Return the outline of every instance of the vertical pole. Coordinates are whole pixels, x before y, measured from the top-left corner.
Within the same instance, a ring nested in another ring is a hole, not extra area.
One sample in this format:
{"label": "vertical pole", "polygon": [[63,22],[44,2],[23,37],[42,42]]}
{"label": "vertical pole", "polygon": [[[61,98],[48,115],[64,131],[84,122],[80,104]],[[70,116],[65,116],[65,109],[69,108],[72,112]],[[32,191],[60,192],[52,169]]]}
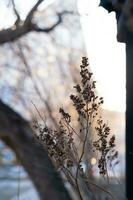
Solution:
{"label": "vertical pole", "polygon": [[126,115],[126,189],[127,199],[129,200],[133,200],[133,35],[132,35],[128,33],[127,35],[126,52],[126,93]]}

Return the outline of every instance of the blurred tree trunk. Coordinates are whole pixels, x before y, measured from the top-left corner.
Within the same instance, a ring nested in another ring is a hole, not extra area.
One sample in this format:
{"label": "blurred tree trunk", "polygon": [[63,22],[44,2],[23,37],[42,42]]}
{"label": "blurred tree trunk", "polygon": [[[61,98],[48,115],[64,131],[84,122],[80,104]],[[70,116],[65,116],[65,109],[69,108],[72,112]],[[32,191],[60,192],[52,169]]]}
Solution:
{"label": "blurred tree trunk", "polygon": [[126,192],[128,200],[131,200],[132,198],[132,193],[133,193],[132,189],[133,171],[133,77],[132,79],[133,73],[133,33],[128,33],[127,35],[126,50],[126,88],[127,89],[126,92]]}
{"label": "blurred tree trunk", "polygon": [[36,142],[34,138],[33,137],[32,129],[30,127],[28,122],[26,121],[18,114],[5,104],[1,101],[0,102],[0,138],[8,145],[14,150],[20,161],[28,173],[35,186],[36,187],[39,194],[41,200],[70,200],[69,194],[67,192],[63,185],[63,183],[59,175],[55,170],[47,154],[40,144]]}

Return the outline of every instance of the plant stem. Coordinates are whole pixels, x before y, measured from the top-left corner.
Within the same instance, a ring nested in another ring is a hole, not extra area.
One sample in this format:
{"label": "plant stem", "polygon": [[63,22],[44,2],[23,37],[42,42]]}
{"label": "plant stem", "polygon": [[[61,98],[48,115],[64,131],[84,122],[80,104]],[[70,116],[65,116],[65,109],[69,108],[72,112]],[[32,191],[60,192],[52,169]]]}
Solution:
{"label": "plant stem", "polygon": [[85,138],[83,144],[82,152],[80,157],[79,160],[76,173],[76,179],[75,177],[76,184],[80,199],[83,200],[80,189],[78,182],[78,177],[80,166],[80,164],[82,160],[84,154],[85,148],[86,143],[88,134],[89,125],[89,121],[88,106],[88,101],[86,104],[87,115],[86,120],[87,124],[86,125],[86,131]]}

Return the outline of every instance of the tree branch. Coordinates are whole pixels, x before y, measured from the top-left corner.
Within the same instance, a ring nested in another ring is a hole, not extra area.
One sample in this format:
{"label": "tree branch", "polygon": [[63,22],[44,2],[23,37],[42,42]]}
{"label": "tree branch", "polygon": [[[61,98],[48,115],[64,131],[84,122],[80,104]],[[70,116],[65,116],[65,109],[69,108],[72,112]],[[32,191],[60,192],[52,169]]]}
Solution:
{"label": "tree branch", "polygon": [[20,16],[16,8],[14,0],[11,0],[13,8],[14,14],[16,15],[17,19],[15,23],[16,26],[20,23],[21,19],[20,20]]}
{"label": "tree branch", "polygon": [[69,14],[73,14],[73,12],[69,11],[62,11],[64,12],[57,13],[58,20],[57,20],[55,24],[54,23],[51,27],[43,28],[38,27],[36,24],[32,26],[34,26],[34,29],[33,27],[34,31],[40,32],[44,32],[49,33],[51,31],[57,26],[62,23],[63,19],[63,15]]}
{"label": "tree branch", "polygon": [[0,138],[12,148],[16,153],[16,154],[24,167],[28,173],[30,177],[37,189],[39,193],[40,197],[41,200],[48,200],[46,199],[53,200],[69,200],[71,199],[63,185],[62,181],[59,175],[55,170],[46,152],[42,147],[33,137],[33,133],[31,128],[30,127],[28,122],[24,120],[21,116],[14,111],[8,106],[1,101],[0,102]]}
{"label": "tree branch", "polygon": [[[58,25],[62,23],[63,19],[62,19],[64,15],[69,14],[73,14],[73,12],[69,11],[63,11],[57,14],[58,19],[57,22],[50,27],[44,28],[39,27],[38,25],[33,23],[32,21],[33,15],[36,10],[43,0],[39,0],[31,10],[27,16],[24,22],[21,21],[21,24],[15,24],[10,28],[1,30],[0,33],[0,44],[3,44],[7,42],[12,42],[16,40],[26,34],[32,31],[48,33],[54,30]],[[16,9],[13,11],[16,12]]]}
{"label": "tree branch", "polygon": [[29,24],[30,23],[31,24],[32,23],[32,19],[35,11],[36,11],[38,7],[44,0],[38,0],[37,2],[33,7],[28,14],[24,23],[25,24]]}

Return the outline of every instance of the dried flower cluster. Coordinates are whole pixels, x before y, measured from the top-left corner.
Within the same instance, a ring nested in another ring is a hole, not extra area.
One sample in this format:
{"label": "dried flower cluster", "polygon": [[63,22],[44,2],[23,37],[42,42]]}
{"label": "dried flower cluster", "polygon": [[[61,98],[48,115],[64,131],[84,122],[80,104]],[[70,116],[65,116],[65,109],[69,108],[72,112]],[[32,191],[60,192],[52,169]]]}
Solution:
{"label": "dried flower cluster", "polygon": [[[101,117],[98,117],[98,109],[104,102],[102,97],[99,98],[96,93],[96,81],[93,80],[92,75],[93,75],[88,69],[88,58],[84,57],[82,59],[82,64],[80,68],[81,83],[74,86],[76,93],[69,96],[78,115],[77,121],[79,126],[75,129],[73,126],[73,121],[69,113],[65,112],[63,108],[60,108],[59,113],[61,114],[61,118],[59,122],[59,126],[57,130],[53,130],[49,128],[46,124],[42,125],[38,124],[38,122],[34,123],[34,127],[35,127],[37,131],[36,136],[39,140],[44,146],[56,167],[59,170],[64,174],[67,180],[73,187],[80,199],[83,200],[83,194],[85,195],[86,191],[88,191],[87,196],[91,195],[90,194],[90,184],[87,173],[88,174],[90,169],[90,165],[87,165],[86,170],[83,170],[82,163],[88,163],[92,153],[95,148],[95,153],[99,155],[98,165],[100,173],[104,176],[107,174],[107,164],[109,160],[111,161],[117,157],[117,153],[114,149],[115,145],[115,136],[110,137],[110,129],[108,125],[104,123]],[[94,120],[96,120],[96,125],[94,133],[97,140],[94,142],[91,131]],[[80,142],[80,149],[76,139],[74,138],[78,138]]]}
{"label": "dried flower cluster", "polygon": [[[72,133],[67,131],[64,126],[63,127],[61,120],[60,123],[59,130],[53,130],[47,127],[47,125],[44,126],[44,127],[36,121],[36,124],[34,121],[34,126],[38,131],[37,137],[41,142],[47,150],[49,155],[56,164],[56,166],[58,169],[62,169],[66,167],[70,167],[73,166],[73,160],[71,154],[73,153],[73,149],[74,141],[73,143]],[[63,119],[68,120],[68,115],[67,117],[63,110],[60,111],[65,115]]]}
{"label": "dried flower cluster", "polygon": [[[103,104],[103,98],[98,98],[98,95],[97,97],[95,89],[96,87],[96,81],[93,81],[92,79],[92,75],[93,75],[88,69],[89,64],[88,63],[88,58],[84,57],[82,59],[82,64],[80,67],[81,71],[80,69],[81,81],[81,85],[77,84],[77,85],[73,87],[76,89],[77,95],[71,95],[70,98],[73,102],[75,104],[73,104],[76,109],[77,113],[78,111],[79,116],[81,116],[84,118],[92,117],[92,113],[93,115],[98,109],[101,104]],[[96,114],[97,116],[97,113]]]}
{"label": "dried flower cluster", "polygon": [[96,125],[95,129],[99,138],[98,140],[93,143],[93,144],[97,151],[99,151],[101,156],[98,162],[98,166],[100,170],[100,174],[105,175],[107,174],[107,165],[109,160],[113,160],[113,159],[117,158],[118,154],[118,152],[114,150],[115,144],[115,135],[111,136],[113,137],[108,138],[110,135],[110,130],[109,126],[106,123],[105,124],[101,118],[97,120],[97,127]]}

